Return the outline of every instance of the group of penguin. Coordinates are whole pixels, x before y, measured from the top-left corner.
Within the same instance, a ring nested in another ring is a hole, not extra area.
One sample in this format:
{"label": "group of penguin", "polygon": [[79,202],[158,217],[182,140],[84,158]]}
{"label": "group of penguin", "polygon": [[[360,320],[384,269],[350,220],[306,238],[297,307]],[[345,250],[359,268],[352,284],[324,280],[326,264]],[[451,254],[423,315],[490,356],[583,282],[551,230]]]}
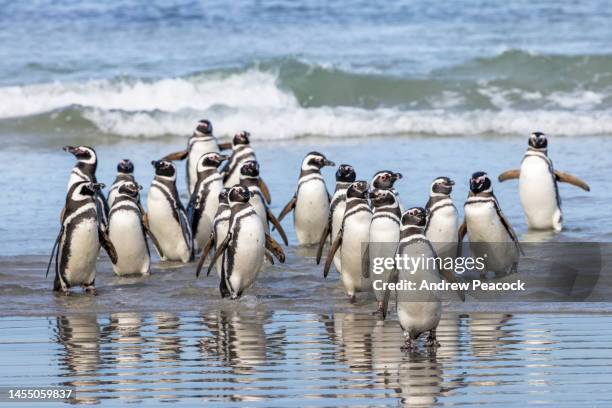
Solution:
{"label": "group of penguin", "polygon": [[[468,233],[471,244],[498,243],[489,249],[488,270],[515,268],[521,248],[516,235],[495,197],[491,178],[484,172],[475,172],[470,179],[470,192],[464,207],[465,220],[460,224],[457,210],[451,198],[454,182],[449,177],[438,177],[432,182],[426,206],[403,209],[394,184],[403,177],[400,173],[387,170],[377,172],[369,182],[357,179],[355,169],[349,164],[338,165],[334,195],[329,195],[321,170],[335,164],[319,152],[310,152],[303,159],[295,193],[277,218],[270,212],[270,191],[259,175],[259,166],[247,131],[236,133],[231,143],[218,143],[209,120],[200,120],[185,149],[152,162],[155,172],[147,197],[147,213],[140,202],[141,186],[133,179],[134,164],[129,160],[122,160],[117,167],[118,174],[106,197],[101,193],[104,186],[96,180],[97,155],[90,146],[64,147],[78,160],[70,176],[65,204],[60,217],[61,225],[47,268],[47,274],[55,259],[54,290],[68,294],[71,287],[80,286],[88,293],[95,293],[96,263],[101,246],[107,252],[116,275],[149,274],[150,264],[149,237],[161,260],[190,262],[200,253],[196,271],[198,277],[211,251],[207,275],[215,268],[220,279],[220,296],[236,299],[254,283],[265,261],[286,260],[282,246],[269,234],[275,229],[286,246],[288,241],[280,222],[292,210],[296,237],[300,245],[318,245],[316,261],[320,263],[326,242],[332,243],[323,268],[325,278],[333,263],[352,304],[357,292],[372,292],[371,260],[378,257],[392,258],[397,254],[436,256],[442,253],[460,256],[462,239]],[[547,153],[548,141],[542,132],[533,132],[519,170],[508,170],[499,176],[499,182],[518,177],[521,202],[530,228],[561,230],[563,220],[557,182],[567,182],[589,191],[589,186],[573,175],[555,170]],[[438,346],[435,332],[441,316],[441,301],[432,297],[418,302],[397,301],[397,314],[406,339],[405,348],[411,350],[420,334],[428,333],[426,346]],[[430,282],[455,281],[454,273],[448,270],[426,269],[411,271],[408,278],[400,268],[386,268],[379,278],[387,284],[403,279],[421,279]],[[177,172],[173,161],[186,159],[189,201],[186,209],[182,204],[176,186]],[[385,319],[391,292],[387,290],[374,291],[378,304],[375,313]],[[221,154],[231,148],[231,156]]]}

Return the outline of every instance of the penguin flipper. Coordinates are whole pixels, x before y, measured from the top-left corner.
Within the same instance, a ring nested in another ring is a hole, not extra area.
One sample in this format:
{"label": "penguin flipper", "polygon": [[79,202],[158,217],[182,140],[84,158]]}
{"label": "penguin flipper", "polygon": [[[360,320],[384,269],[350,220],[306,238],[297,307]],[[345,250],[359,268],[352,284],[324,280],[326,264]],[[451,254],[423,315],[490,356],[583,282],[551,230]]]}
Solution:
{"label": "penguin flipper", "polygon": [[100,228],[99,227],[98,231],[100,243],[110,257],[112,263],[116,265],[118,258],[116,250],[113,244],[105,231]]}
{"label": "penguin flipper", "polygon": [[294,194],[294,195],[291,200],[287,203],[279,215],[278,219],[279,223],[290,211],[294,209],[297,201],[297,194]]}
{"label": "penguin flipper", "polygon": [[362,278],[366,279],[370,277],[369,256],[370,253],[369,242],[365,242],[366,247],[364,252],[362,255]]}
{"label": "penguin flipper", "polygon": [[273,224],[274,228],[278,230],[278,232],[282,239],[286,247],[287,245],[288,247],[288,240],[286,234],[279,221],[269,209],[270,208],[266,208],[268,220]]}
{"label": "penguin flipper", "polygon": [[[389,289],[389,285],[387,285],[384,292],[382,302],[382,319],[385,320],[387,315],[388,307],[389,302],[391,297],[391,290]],[[389,283],[397,283],[399,277],[399,273],[396,267],[391,272],[389,276]]]}
{"label": "penguin flipper", "polygon": [[271,204],[271,197],[269,189],[267,185],[263,179],[259,177],[259,187],[263,196],[264,197],[267,204]]}
{"label": "penguin flipper", "polygon": [[266,234],[265,237],[265,248],[273,254],[281,263],[285,263],[285,255],[283,250],[281,246],[268,234]]}
{"label": "penguin flipper", "polygon": [[231,239],[232,234],[230,232],[216,250],[215,254],[209,265],[208,269],[207,270],[207,277],[212,269],[212,268],[216,263],[218,259],[222,256],[224,252],[227,248]]}
{"label": "penguin flipper", "polygon": [[586,191],[590,191],[590,187],[587,183],[575,176],[569,173],[558,171],[560,170],[555,170],[554,173],[557,181],[566,183],[571,184],[582,189]]}
{"label": "penguin flipper", "polygon": [[[64,226],[62,225],[60,229],[59,233],[54,243],[54,244],[48,264],[46,272],[45,278],[47,277],[54,257],[57,259],[59,255],[59,243],[63,234],[64,230]],[[64,209],[63,211],[62,209],[62,219],[63,217]],[[57,272],[57,262],[56,264],[56,274]]]}
{"label": "penguin flipper", "polygon": [[158,255],[161,259],[164,259],[164,255],[162,251],[161,246],[149,227],[147,213],[142,210],[142,216],[141,221],[143,226],[145,230],[145,234],[150,238]]}
{"label": "penguin flipper", "polygon": [[207,258],[209,252],[214,244],[214,233],[211,233],[211,234],[203,250],[196,269],[196,277],[199,277],[202,268],[206,258]]}
{"label": "penguin flipper", "polygon": [[458,237],[457,254],[456,252],[457,257],[461,256],[462,250],[462,243],[464,238],[467,233],[467,224],[465,218],[463,222],[459,227],[458,232]]}
{"label": "penguin flipper", "polygon": [[522,255],[525,255],[517,236],[511,224],[502,211],[495,199],[495,208],[500,219],[503,225],[513,241],[516,247]]}
{"label": "penguin flipper", "polygon": [[167,155],[162,158],[161,160],[172,161],[181,161],[187,158],[189,151],[188,149],[176,152]]}
{"label": "penguin flipper", "polygon": [[329,270],[333,261],[334,256],[341,244],[342,240],[343,229],[341,229],[338,233],[338,234],[333,243],[328,254],[324,268],[324,278],[326,278],[329,272]]}
{"label": "penguin flipper", "polygon": [[317,265],[320,264],[321,259],[323,250],[327,237],[331,234],[331,230],[329,222],[325,225],[325,227],[319,241],[319,245],[317,250],[316,261]]}
{"label": "penguin flipper", "polygon": [[520,176],[520,169],[511,169],[513,170],[508,170],[502,173],[498,176],[498,181],[501,182],[512,179],[518,179]]}
{"label": "penguin flipper", "polygon": [[[439,271],[439,275],[445,280],[450,283],[456,283],[458,282],[455,276],[452,271],[445,269],[440,269]],[[465,294],[463,290],[459,288],[456,291],[461,300],[465,302]]]}
{"label": "penguin flipper", "polygon": [[264,256],[267,261],[272,265],[274,265],[274,259],[271,253],[267,250],[264,252]]}

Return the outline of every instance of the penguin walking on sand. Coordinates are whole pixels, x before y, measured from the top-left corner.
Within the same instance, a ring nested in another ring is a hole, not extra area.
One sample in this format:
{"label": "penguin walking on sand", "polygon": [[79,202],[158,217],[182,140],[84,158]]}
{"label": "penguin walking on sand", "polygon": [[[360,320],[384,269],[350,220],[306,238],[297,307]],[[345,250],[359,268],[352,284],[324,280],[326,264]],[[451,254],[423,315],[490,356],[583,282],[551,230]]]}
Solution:
{"label": "penguin walking on sand", "polygon": [[[317,253],[316,262],[319,263],[322,256],[322,252],[327,238],[330,237],[330,244],[334,240],[340,230],[346,206],[346,192],[348,188],[356,179],[356,173],[353,167],[347,164],[340,164],[336,173],[336,184],[335,191],[330,203],[330,208],[327,226],[321,236]],[[341,246],[334,257],[334,265],[339,273],[341,270]]]}
{"label": "penguin walking on sand", "polygon": [[[494,194],[491,180],[485,172],[480,171],[472,174],[470,181],[470,192],[464,206],[465,219],[459,229],[458,240],[460,245],[466,233],[469,235],[470,247],[475,257],[483,257],[486,270],[480,271],[483,276],[488,271],[504,274],[516,271],[519,255],[522,250],[515,232],[510,223],[503,213],[497,199]],[[461,250],[461,245],[458,246],[459,255]]]}
{"label": "penguin walking on sand", "polygon": [[[369,279],[371,267],[376,264],[378,259],[394,258],[400,238],[401,219],[402,215],[399,206],[396,195],[390,190],[375,189],[370,192],[371,202],[374,210],[370,226],[369,241],[366,251],[366,255],[369,259],[370,264],[370,268],[364,270],[365,277]],[[376,274],[372,279],[379,279],[386,284],[389,280],[394,268],[389,268],[383,267],[383,270]],[[375,291],[375,295],[377,300],[377,309],[374,314],[382,317],[383,313],[383,291]]]}
{"label": "penguin walking on sand", "polygon": [[71,287],[82,286],[86,293],[96,294],[95,283],[96,263],[101,245],[105,248],[113,264],[117,262],[117,255],[114,247],[100,223],[95,195],[104,185],[88,181],[75,181],[68,191],[64,208],[62,212],[61,227],[53,248],[47,269],[47,275],[54,259],[55,259],[55,270],[54,291],[61,291],[68,295]]}
{"label": "penguin walking on sand", "polygon": [[197,166],[197,182],[194,189],[187,207],[187,211],[194,242],[194,252],[196,253],[205,245],[211,234],[213,226],[213,220],[217,212],[219,195],[223,189],[222,175],[219,173],[218,168],[223,161],[227,160],[227,156],[214,152],[203,154],[199,159]]}
{"label": "penguin walking on sand", "polygon": [[294,210],[294,222],[297,239],[301,245],[312,245],[318,243],[329,221],[330,199],[321,170],[324,166],[336,166],[333,162],[328,160],[324,155],[318,152],[309,152],[302,161],[301,170],[298,182],[297,190],[292,198],[285,206],[277,219],[281,221],[290,211]]}
{"label": "penguin walking on sand", "polygon": [[130,159],[123,159],[118,163],[117,168],[117,175],[115,179],[108,192],[107,201],[110,209],[113,205],[113,203],[118,193],[118,190],[121,185],[127,182],[136,182],[133,174],[134,170],[134,166]]}
{"label": "penguin walking on sand", "polygon": [[[417,347],[415,342],[422,334],[427,332],[428,336],[425,343],[427,347],[435,347],[439,346],[436,336],[436,332],[442,313],[442,305],[439,295],[432,291],[421,289],[414,293],[409,294],[404,293],[397,296],[397,309],[398,319],[405,338],[405,344],[401,347],[401,351],[410,351]],[[398,255],[412,259],[434,259],[438,256],[433,246],[424,234],[428,216],[427,210],[420,207],[414,207],[405,211],[402,216],[401,236],[398,249]],[[453,273],[441,271],[436,268],[436,262],[419,262],[415,268],[397,267],[392,274],[390,282],[407,281],[415,282],[419,289],[423,281],[432,284],[440,283],[442,277],[449,282],[456,282]],[[383,295],[383,316],[386,317],[391,291],[387,285]],[[456,291],[461,299],[466,299],[462,291]]]}
{"label": "penguin walking on sand", "polygon": [[403,211],[403,207],[400,199],[399,194],[394,187],[395,182],[402,179],[402,174],[398,173],[388,170],[383,170],[377,172],[373,177],[370,184],[372,189],[378,189],[389,190],[393,192],[396,196],[400,211]]}
{"label": "penguin walking on sand", "polygon": [[548,230],[553,229],[558,232],[562,231],[563,217],[561,207],[561,199],[558,189],[558,182],[568,183],[590,192],[588,184],[571,174],[555,170],[552,161],[548,156],[548,142],[545,134],[541,132],[532,132],[528,142],[528,148],[524,156],[519,170],[508,170],[499,175],[498,180],[502,181],[519,178],[519,195],[529,228],[537,230]]}
{"label": "penguin walking on sand", "polygon": [[[219,193],[218,200],[219,204],[213,222],[212,232],[207,243],[203,248],[196,270],[196,276],[199,277],[201,269],[210,250],[213,249],[217,252],[220,245],[225,239],[228,233],[231,214],[228,198],[229,189],[225,188]],[[220,258],[216,261],[215,268],[219,277],[221,277],[222,263],[222,259]],[[210,268],[207,272],[210,273]]]}
{"label": "penguin walking on sand", "polygon": [[144,213],[140,204],[140,192],[141,186],[132,181],[123,181],[117,189],[109,215],[109,225],[108,234],[117,254],[117,262],[113,264],[113,271],[118,276],[135,274],[148,275],[150,266],[150,252],[146,237],[148,228],[145,226]]}
{"label": "penguin walking on sand", "polygon": [[252,195],[250,201],[251,204],[261,219],[267,234],[270,234],[270,223],[275,227],[282,239],[285,245],[288,245],[287,237],[284,230],[277,219],[270,210],[265,200],[265,198],[260,188],[261,182],[259,175],[259,165],[257,161],[253,160],[249,160],[244,162],[243,163],[240,172],[240,184],[245,186],[251,191]]}
{"label": "penguin walking on sand", "polygon": [[[236,185],[229,190],[228,199],[231,210],[230,224],[227,236],[217,249],[208,269],[208,274],[218,259],[222,259],[220,290],[221,296],[236,299],[241,297],[244,291],[253,285],[262,267],[266,249],[270,250],[283,264],[285,257],[283,251],[279,244],[265,232],[263,224],[252,206],[249,202],[252,194],[246,186]],[[203,257],[207,254],[203,253]]]}
{"label": "penguin walking on sand", "polygon": [[369,290],[369,281],[363,277],[363,268],[369,268],[369,262],[365,249],[369,239],[372,214],[368,201],[368,183],[364,181],[356,181],[349,186],[346,195],[346,207],[341,228],[331,247],[324,266],[324,278],[328,275],[334,256],[338,249],[342,246],[341,259],[342,267],[340,271],[342,282],[351,303],[355,303],[355,293]]}
{"label": "penguin walking on sand", "polygon": [[187,183],[189,195],[193,194],[197,180],[197,168],[198,162],[201,156],[207,153],[213,152],[218,153],[222,150],[230,149],[231,144],[227,143],[219,143],[217,139],[213,134],[213,127],[211,121],[204,119],[199,121],[192,135],[189,139],[187,149],[167,155],[161,160],[171,161],[187,159],[186,164]]}
{"label": "penguin walking on sand", "polygon": [[[86,146],[64,146],[63,150],[74,155],[78,161],[71,171],[67,189],[69,191],[74,184],[78,182],[87,181],[97,183],[96,173],[97,167],[97,154],[93,148]],[[95,193],[95,200],[98,211],[98,215],[102,228],[106,230],[108,223],[108,217],[109,207],[106,199],[100,188]]]}
{"label": "penguin walking on sand", "polygon": [[185,263],[189,262],[193,253],[193,239],[186,212],[180,200],[176,185],[176,168],[172,162],[165,160],[151,161],[155,169],[155,176],[150,187],[147,200],[148,212],[148,221],[151,232],[159,244],[159,255],[162,260],[177,261]]}
{"label": "penguin walking on sand", "polygon": [[429,215],[427,225],[425,229],[425,234],[434,247],[437,253],[443,258],[448,256],[452,257],[456,255],[457,249],[459,222],[458,212],[450,196],[454,185],[454,181],[447,177],[438,177],[432,183],[430,189],[429,199],[426,205],[426,209]]}

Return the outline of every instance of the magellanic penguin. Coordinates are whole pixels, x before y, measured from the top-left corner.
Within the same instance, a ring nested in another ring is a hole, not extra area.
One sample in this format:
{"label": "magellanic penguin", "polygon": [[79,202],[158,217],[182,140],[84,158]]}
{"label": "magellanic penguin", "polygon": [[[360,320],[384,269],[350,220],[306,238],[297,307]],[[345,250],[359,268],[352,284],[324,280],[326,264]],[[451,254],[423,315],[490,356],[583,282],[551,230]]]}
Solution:
{"label": "magellanic penguin", "polygon": [[429,215],[428,221],[425,230],[425,235],[433,245],[437,253],[442,257],[448,256],[452,257],[456,255],[457,249],[458,233],[459,225],[458,212],[450,196],[454,185],[454,181],[447,177],[438,177],[432,183],[430,189],[429,199],[426,205]]}
{"label": "magellanic penguin", "polygon": [[[391,190],[374,189],[370,193],[370,198],[374,211],[370,227],[369,240],[366,256],[369,258],[370,268],[363,270],[366,278],[370,278],[370,269],[375,263],[377,259],[394,258],[400,240],[401,214],[397,197]],[[384,268],[383,272],[374,275],[371,279],[380,279],[384,283],[389,282],[390,276],[394,268]],[[375,295],[378,303],[377,310],[373,313],[382,317],[383,313],[383,291],[375,291]]]}
{"label": "magellanic penguin", "polygon": [[147,233],[144,216],[140,202],[140,192],[141,186],[132,181],[123,181],[117,189],[109,215],[109,223],[108,234],[117,254],[117,261],[113,266],[114,273],[119,276],[135,274],[148,275],[150,264],[150,253],[146,237]]}
{"label": "magellanic penguin", "polygon": [[231,210],[230,224],[227,236],[219,246],[209,266],[209,272],[218,259],[222,259],[220,291],[222,297],[239,298],[255,281],[263,264],[266,249],[270,250],[282,263],[285,258],[282,249],[278,243],[265,232],[263,224],[249,201],[252,194],[246,186],[236,185],[229,190],[228,199]]}
{"label": "magellanic penguin", "polygon": [[68,191],[64,208],[62,212],[61,227],[53,248],[47,269],[47,275],[54,258],[55,260],[55,270],[54,291],[62,291],[67,294],[72,286],[82,286],[86,292],[96,294],[95,285],[96,263],[101,244],[105,249],[114,264],[117,260],[117,254],[105,231],[101,228],[96,201],[94,196],[104,186],[90,181],[76,181]]}
{"label": "magellanic penguin", "polygon": [[[346,206],[346,192],[348,188],[356,179],[356,173],[353,167],[347,164],[340,164],[336,173],[336,185],[334,194],[331,200],[328,221],[327,225],[320,239],[317,254],[316,262],[319,263],[322,255],[323,249],[328,236],[331,244],[340,230]],[[334,265],[339,273],[341,269],[341,246],[334,257]]]}
{"label": "magellanic penguin", "polygon": [[545,134],[541,132],[533,132],[530,137],[528,143],[528,148],[524,156],[519,170],[511,170],[501,173],[498,178],[500,182],[511,179],[519,178],[519,190],[520,200],[530,229],[541,230],[553,229],[559,233],[562,229],[563,218],[561,207],[561,200],[558,189],[557,182],[565,182],[581,188],[586,191],[590,191],[588,184],[571,174],[555,170],[552,162],[547,153],[547,139]]}
{"label": "magellanic penguin", "polygon": [[267,234],[270,234],[270,223],[276,228],[285,245],[288,245],[287,237],[282,227],[267,205],[265,198],[260,188],[261,182],[259,174],[259,165],[257,161],[253,160],[249,160],[244,162],[243,163],[240,172],[240,184],[246,186],[253,193],[250,202],[253,207],[261,219]]}
{"label": "magellanic penguin", "polygon": [[[458,240],[460,245],[466,233],[469,234],[470,248],[475,257],[483,257],[486,270],[479,271],[483,276],[489,271],[503,274],[516,271],[520,252],[522,252],[518,239],[510,223],[504,215],[494,194],[491,180],[485,172],[480,171],[472,174],[470,181],[470,192],[464,206],[465,219],[459,229]],[[458,255],[461,251],[461,245],[458,246]]]}
{"label": "magellanic penguin", "polygon": [[133,174],[134,170],[134,166],[130,159],[123,159],[118,163],[117,168],[117,175],[115,179],[109,190],[107,200],[110,209],[113,205],[114,200],[118,194],[118,190],[121,185],[127,182],[136,182]]}
{"label": "magellanic penguin", "polygon": [[195,253],[202,249],[208,240],[211,234],[213,220],[216,214],[219,203],[218,199],[220,193],[223,189],[222,175],[219,173],[218,168],[223,161],[227,160],[227,156],[214,152],[203,154],[199,159],[197,166],[197,182],[187,207],[187,213],[191,228],[194,241],[194,249]]}
{"label": "magellanic penguin", "polygon": [[372,213],[368,201],[368,183],[364,181],[356,181],[349,186],[346,195],[346,207],[342,225],[329,251],[324,268],[324,278],[328,275],[334,256],[338,249],[342,246],[341,259],[341,279],[351,303],[355,303],[355,293],[369,290],[369,280],[364,278],[363,268],[369,268],[369,261],[366,254],[366,245],[369,241],[370,226],[372,218]]}
{"label": "magellanic penguin", "polygon": [[151,161],[155,169],[155,176],[151,184],[147,200],[149,228],[159,244],[158,250],[161,260],[188,262],[192,258],[193,248],[193,239],[186,212],[181,202],[176,186],[176,168],[172,162],[165,160]]}
{"label": "magellanic penguin", "polygon": [[403,211],[403,209],[399,194],[394,187],[395,182],[402,179],[402,174],[398,173],[388,170],[383,170],[377,172],[373,177],[370,184],[372,189],[377,189],[390,190],[395,194],[400,210]]}
{"label": "magellanic penguin", "polygon": [[[397,312],[400,325],[404,333],[405,343],[402,347],[402,351],[409,351],[416,347],[415,342],[421,334],[428,332],[426,347],[437,347],[436,330],[440,321],[442,310],[441,300],[438,294],[427,290],[420,290],[414,294],[402,293],[397,295]],[[405,211],[402,216],[401,236],[397,255],[411,259],[435,260],[438,256],[433,246],[424,234],[428,216],[427,210],[420,207],[414,207]],[[418,288],[425,282],[432,284],[441,283],[441,277],[450,282],[456,282],[454,275],[449,272],[439,271],[436,267],[436,262],[430,261],[424,261],[413,264],[419,265],[415,268],[405,268],[398,264],[391,277],[390,282],[407,281],[415,282]],[[384,289],[383,302],[383,316],[386,317],[391,292],[388,286]],[[460,298],[464,300],[464,295],[462,291],[457,291]]]}
{"label": "magellanic penguin", "polygon": [[320,171],[324,166],[335,166],[335,164],[327,159],[323,154],[316,152],[309,152],[303,160],[300,174],[298,182],[297,190],[292,198],[285,206],[277,219],[281,221],[290,211],[294,210],[294,222],[297,239],[301,245],[312,245],[318,243],[329,221],[330,201],[330,197],[326,187],[324,179]]}
{"label": "magellanic penguin", "polygon": [[[203,248],[201,256],[196,269],[196,276],[198,277],[210,250],[213,249],[217,252],[219,247],[226,237],[228,232],[231,214],[228,198],[229,189],[225,188],[219,193],[218,200],[219,204],[213,222],[212,232],[207,243]],[[219,258],[216,262],[215,268],[219,277],[221,277],[222,263],[222,258]]]}
{"label": "magellanic penguin", "polygon": [[[68,184],[67,191],[77,182],[88,181],[93,183],[97,183],[96,173],[97,165],[97,154],[93,148],[86,146],[64,146],[63,150],[74,155],[77,159],[77,163],[72,169]],[[95,198],[101,225],[105,231],[108,224],[108,217],[109,207],[106,198],[99,188],[95,194]]]}
{"label": "magellanic penguin", "polygon": [[167,155],[161,160],[171,161],[187,159],[186,166],[187,181],[188,191],[190,195],[193,193],[197,180],[197,169],[198,161],[202,155],[212,152],[218,153],[231,147],[230,143],[218,143],[217,139],[213,134],[213,127],[211,121],[204,119],[199,121],[192,135],[189,139],[187,149]]}

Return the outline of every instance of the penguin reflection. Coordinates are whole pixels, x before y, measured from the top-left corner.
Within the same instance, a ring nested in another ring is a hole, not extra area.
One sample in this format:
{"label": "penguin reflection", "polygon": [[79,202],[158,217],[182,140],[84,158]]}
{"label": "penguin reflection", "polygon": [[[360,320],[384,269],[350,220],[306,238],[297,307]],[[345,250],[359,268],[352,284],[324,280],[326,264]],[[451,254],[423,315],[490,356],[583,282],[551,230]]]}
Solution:
{"label": "penguin reflection", "polygon": [[513,343],[508,339],[512,334],[511,330],[505,327],[513,316],[509,314],[499,313],[475,313],[470,315],[469,326],[470,330],[472,351],[473,355],[479,357],[486,357],[496,355],[502,351],[501,348],[505,345]]}
{"label": "penguin reflection", "polygon": [[[112,313],[110,319],[110,324],[103,329],[106,342],[111,343],[116,343],[113,347],[113,352],[109,358],[114,363],[122,368],[132,368],[137,367],[143,356],[143,346],[144,340],[140,333],[142,322],[142,317],[140,313],[122,312]],[[121,383],[121,381],[116,382]]]}
{"label": "penguin reflection", "polygon": [[179,362],[182,349],[181,344],[181,338],[179,334],[181,323],[179,317],[174,314],[166,312],[158,312],[154,314],[154,325],[157,326],[156,333],[152,341],[157,344],[157,349],[155,352],[158,356],[156,360],[166,362]]}

